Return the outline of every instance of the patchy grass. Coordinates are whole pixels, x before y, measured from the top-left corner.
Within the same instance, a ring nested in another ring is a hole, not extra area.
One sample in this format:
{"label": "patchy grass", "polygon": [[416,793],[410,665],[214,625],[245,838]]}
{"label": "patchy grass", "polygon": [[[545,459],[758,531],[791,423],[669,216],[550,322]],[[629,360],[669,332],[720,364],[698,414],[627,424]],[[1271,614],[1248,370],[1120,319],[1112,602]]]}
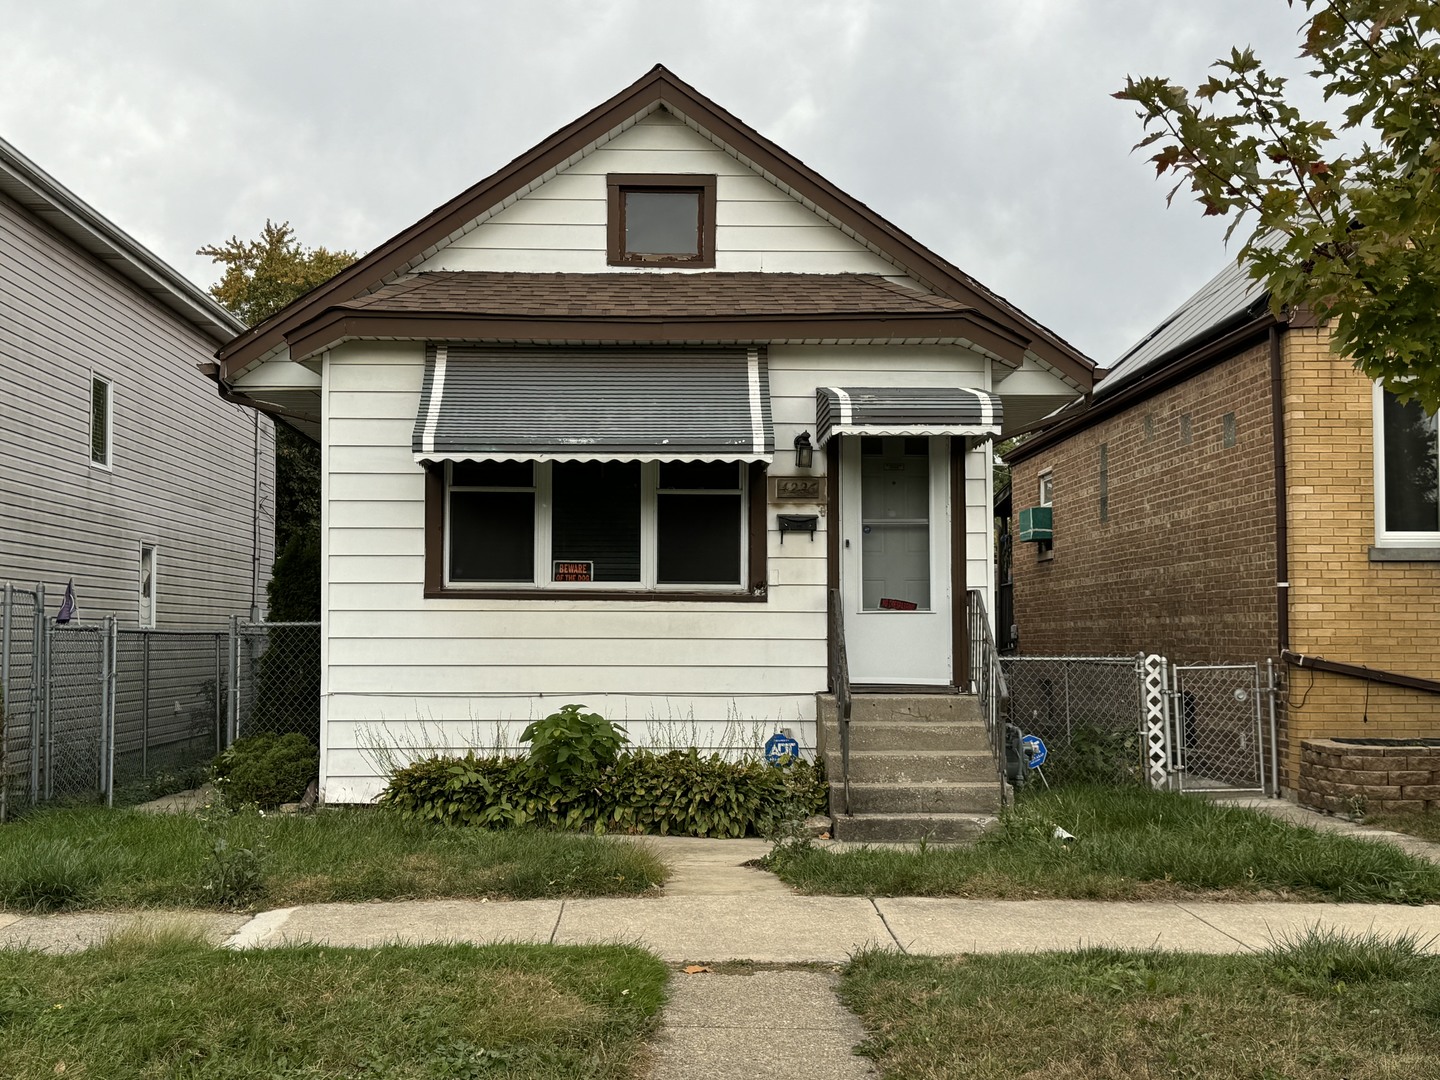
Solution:
{"label": "patchy grass", "polygon": [[139,1080],[157,1077],[288,1080],[389,1080],[464,1077],[566,1079],[578,1076],[620,1079],[634,1075],[634,1059],[663,1005],[667,970],[657,959],[634,947],[466,946],[387,947],[375,950],[296,947],[237,953],[213,949],[193,938],[174,933],[128,935],[85,953],[62,957],[28,953],[0,953],[0,1009],[6,1037],[0,1041],[0,1076]]}
{"label": "patchy grass", "polygon": [[71,808],[37,813],[0,829],[0,905],[9,910],[39,911],[98,907],[279,906],[313,902],[452,897],[504,899],[631,895],[647,891],[665,880],[666,867],[646,845],[591,836],[518,829],[499,831],[416,823],[379,810],[329,810],[310,816],[262,816],[254,812],[207,817]]}
{"label": "patchy grass", "polygon": [[1382,940],[1313,932],[1259,955],[1217,956],[1107,950],[1061,953],[927,958],[878,951],[859,955],[845,968],[841,999],[862,1018],[871,1035],[861,1051],[876,1060],[883,1076],[908,1080],[1000,1080],[1052,1076],[1076,1080],[1176,1077],[1216,1080],[1276,1080],[1299,1077],[1343,1077],[1347,1080],[1413,1080],[1440,1075],[1434,1050],[1440,1011],[1440,958],[1422,955],[1415,939]]}
{"label": "patchy grass", "polygon": [[[779,850],[768,859],[769,867],[787,882],[811,894],[1141,900],[1203,895],[1213,899],[1283,899],[1361,902],[1422,903],[1440,901],[1440,866],[1407,855],[1393,845],[1321,832],[1246,809],[1221,806],[1202,799],[1141,788],[1069,787],[1026,797],[1004,813],[998,826],[972,847],[876,848],[836,851],[804,846]],[[1052,837],[1057,824],[1077,837],[1065,845]]]}
{"label": "patchy grass", "polygon": [[1364,825],[1409,835],[1429,841],[1440,843],[1440,810],[1415,814],[1396,814],[1374,813],[1366,814],[1363,820]]}

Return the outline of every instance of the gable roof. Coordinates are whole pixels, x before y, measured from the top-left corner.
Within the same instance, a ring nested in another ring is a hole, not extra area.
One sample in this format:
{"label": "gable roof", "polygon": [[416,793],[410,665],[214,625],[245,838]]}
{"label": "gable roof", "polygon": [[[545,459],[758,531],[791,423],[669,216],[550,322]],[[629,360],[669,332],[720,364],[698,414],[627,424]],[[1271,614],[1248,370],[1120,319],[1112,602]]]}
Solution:
{"label": "gable roof", "polygon": [[142,292],[219,345],[229,341],[245,327],[210,296],[69,190],[4,139],[0,139],[0,192],[125,279]]}
{"label": "gable roof", "polygon": [[564,166],[587,147],[660,106],[726,145],[746,163],[927,287],[966,306],[1023,341],[1028,349],[1060,374],[1087,389],[1093,380],[1094,364],[1077,349],[844,192],[677,77],[659,64],[636,82],[386,242],[319,287],[218,350],[222,380],[287,344],[287,335],[334,306],[352,302],[414,267],[480,216]]}

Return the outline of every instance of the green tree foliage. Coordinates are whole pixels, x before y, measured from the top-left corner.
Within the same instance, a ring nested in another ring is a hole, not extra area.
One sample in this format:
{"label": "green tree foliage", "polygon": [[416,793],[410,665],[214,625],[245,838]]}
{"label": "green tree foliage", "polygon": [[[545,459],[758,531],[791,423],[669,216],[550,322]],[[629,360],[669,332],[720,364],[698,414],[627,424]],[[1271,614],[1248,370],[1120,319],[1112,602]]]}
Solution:
{"label": "green tree foliage", "polygon": [[1431,413],[1440,407],[1440,49],[1440,4],[1433,0],[1286,0],[1305,10],[1303,53],[1327,98],[1345,105],[1340,130],[1360,148],[1346,153],[1338,133],[1322,120],[1308,119],[1289,101],[1287,80],[1270,74],[1250,49],[1235,49],[1192,94],[1162,77],[1129,78],[1115,97],[1137,103],[1147,134],[1136,147],[1152,148],[1157,174],[1177,177],[1168,199],[1187,186],[1208,215],[1235,215],[1231,233],[1244,221],[1252,226],[1238,260],[1268,288],[1276,311],[1304,305],[1331,322],[1334,349],[1400,397],[1417,400]]}
{"label": "green tree foliage", "polygon": [[300,244],[288,222],[277,225],[267,219],[259,238],[243,241],[234,235],[221,245],[211,245],[198,249],[197,254],[206,255],[225,267],[221,280],[210,289],[211,295],[239,319],[252,326],[270,317],[300,297],[327,281],[355,261],[356,253],[347,251],[332,252],[323,247],[307,249]]}

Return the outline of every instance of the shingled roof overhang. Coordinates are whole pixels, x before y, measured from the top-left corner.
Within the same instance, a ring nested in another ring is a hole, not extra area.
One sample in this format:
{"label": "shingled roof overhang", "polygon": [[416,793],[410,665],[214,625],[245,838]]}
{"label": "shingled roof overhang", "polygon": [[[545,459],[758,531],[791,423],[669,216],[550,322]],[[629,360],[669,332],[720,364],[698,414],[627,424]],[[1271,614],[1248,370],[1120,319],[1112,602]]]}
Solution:
{"label": "shingled roof overhang", "polygon": [[787,153],[658,64],[639,80],[383,244],[326,283],[218,350],[222,379],[228,379],[285,344],[304,325],[325,317],[329,311],[387,283],[464,229],[467,224],[554,170],[559,170],[586,147],[661,105],[714,137],[925,286],[959,301],[1024,342],[1027,350],[1086,390],[1093,384],[1094,364],[1082,353]]}
{"label": "shingled roof overhang", "polygon": [[330,307],[284,335],[292,358],[300,360],[347,339],[371,337],[456,341],[637,343],[827,341],[967,341],[1014,365],[1022,361],[1028,341],[960,302],[904,289],[874,276],[737,273],[619,275],[446,272],[417,275],[354,301]]}
{"label": "shingled roof overhang", "polygon": [[1242,322],[1221,327],[1209,337],[1189,343],[1174,355],[1155,364],[1147,375],[1103,398],[1088,398],[1082,406],[1060,412],[1002,458],[1008,465],[1020,462],[1104,420],[1121,412],[1262,340],[1272,326],[1281,325],[1281,321],[1267,309],[1260,316],[1248,317]]}

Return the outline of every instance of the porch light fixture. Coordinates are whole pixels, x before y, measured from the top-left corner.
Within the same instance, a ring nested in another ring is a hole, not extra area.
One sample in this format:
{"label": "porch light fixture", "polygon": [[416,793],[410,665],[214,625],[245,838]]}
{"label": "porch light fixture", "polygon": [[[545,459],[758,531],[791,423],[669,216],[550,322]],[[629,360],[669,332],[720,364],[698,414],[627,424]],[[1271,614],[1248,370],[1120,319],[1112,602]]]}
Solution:
{"label": "porch light fixture", "polygon": [[795,466],[800,469],[808,469],[812,467],[814,449],[809,431],[804,431],[795,437],[794,441],[795,461]]}

